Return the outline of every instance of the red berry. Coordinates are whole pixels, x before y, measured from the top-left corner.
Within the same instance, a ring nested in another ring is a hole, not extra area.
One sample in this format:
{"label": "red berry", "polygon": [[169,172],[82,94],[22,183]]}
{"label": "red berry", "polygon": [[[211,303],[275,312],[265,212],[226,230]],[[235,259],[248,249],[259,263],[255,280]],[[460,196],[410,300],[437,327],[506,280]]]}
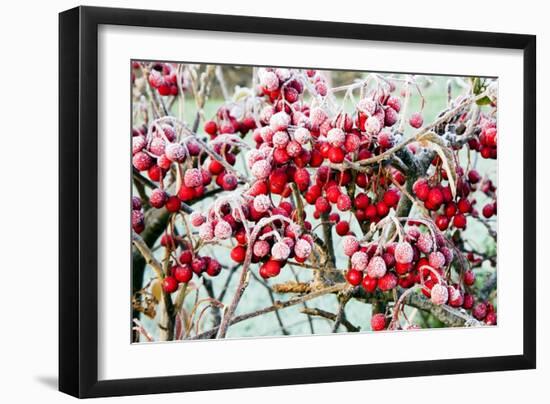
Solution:
{"label": "red berry", "polygon": [[207,265],[206,272],[209,276],[214,277],[218,275],[221,271],[221,264],[215,259],[210,259]]}
{"label": "red berry", "polygon": [[481,179],[481,177],[479,173],[475,170],[470,170],[468,173],[468,179],[470,183],[474,184],[478,183]]}
{"label": "red berry", "polygon": [[397,286],[398,280],[396,275],[390,272],[388,272],[378,280],[378,287],[381,291],[385,292],[395,288]]}
{"label": "red berry", "polygon": [[274,260],[270,260],[266,262],[260,267],[259,274],[265,279],[277,276],[280,272],[281,270],[282,262]]}
{"label": "red berry", "polygon": [[387,204],[386,204],[382,201],[381,201],[376,204],[376,208],[377,214],[379,217],[385,217],[389,212],[389,208]]}
{"label": "red berry", "polygon": [[494,212],[494,205],[491,203],[489,203],[485,205],[482,210],[482,213],[485,218],[489,218],[493,216]]}
{"label": "red berry", "polygon": [[181,200],[176,196],[171,196],[167,199],[166,204],[166,208],[169,212],[173,213],[179,211],[181,207]]}
{"label": "red berry", "polygon": [[378,282],[376,278],[373,278],[367,275],[365,275],[362,281],[362,286],[365,290],[366,291],[370,293],[373,293],[376,289]]}
{"label": "red berry", "polygon": [[474,303],[474,296],[470,294],[465,294],[464,297],[464,301],[462,306],[464,309],[468,309],[468,310],[472,308]]}
{"label": "red berry", "polygon": [[429,190],[428,196],[426,202],[435,208],[432,210],[437,210],[444,200],[444,197],[442,191],[438,188],[433,188]]}
{"label": "red berry", "polygon": [[352,202],[349,196],[345,194],[341,194],[338,198],[337,203],[337,208],[341,211],[347,211],[351,209]]}
{"label": "red berry", "polygon": [[335,229],[337,234],[341,236],[348,234],[350,227],[349,228],[349,223],[346,221],[340,221],[336,224]]}
{"label": "red berry", "polygon": [[181,283],[186,283],[190,281],[192,279],[193,273],[189,265],[185,264],[187,265],[176,266],[172,268],[172,274],[177,281]]}
{"label": "red berry", "polygon": [[320,212],[321,213],[329,213],[331,209],[330,205],[327,199],[323,197],[319,197],[315,203],[316,210]]}
{"label": "red berry", "polygon": [[211,121],[207,121],[204,125],[204,131],[208,134],[213,137],[217,134],[218,128],[218,127],[215,121],[209,120]]}
{"label": "red berry", "polygon": [[339,147],[334,146],[329,149],[328,153],[328,157],[331,162],[335,164],[338,164],[343,162],[345,157],[345,154],[343,150]]}
{"label": "red berry", "polygon": [[461,229],[465,229],[467,224],[467,220],[465,216],[461,214],[457,214],[454,218],[453,220],[453,224],[456,228]]}
{"label": "red berry", "polygon": [[168,198],[166,192],[158,188],[154,190],[153,191],[150,196],[150,205],[156,208],[162,208],[165,204]]}
{"label": "red berry", "polygon": [[370,202],[370,201],[369,197],[365,194],[364,193],[360,193],[356,195],[354,202],[355,207],[358,209],[365,209],[369,206]]}
{"label": "red berry", "polygon": [[495,312],[488,312],[485,318],[485,323],[488,325],[496,325],[497,323],[497,316]]}
{"label": "red berry", "polygon": [[438,215],[435,220],[435,223],[439,230],[442,231],[446,230],[448,228],[449,224],[449,219],[447,216],[443,215]]}
{"label": "red berry", "polygon": [[469,286],[472,286],[475,282],[475,278],[476,280],[475,273],[471,270],[469,270],[464,273],[464,283]]}
{"label": "red berry", "polygon": [[395,189],[390,189],[385,192],[383,196],[383,200],[386,205],[394,207],[398,204],[400,197],[399,191]]}
{"label": "red berry", "polygon": [[466,199],[463,198],[459,200],[457,205],[458,209],[461,213],[470,213],[472,209],[472,206],[470,202]]}
{"label": "red berry", "polygon": [[176,279],[172,276],[168,276],[163,279],[162,283],[162,287],[164,292],[170,294],[176,291],[178,287],[178,283]]}
{"label": "red berry", "polygon": [[419,128],[422,126],[423,122],[423,118],[421,114],[419,113],[413,113],[410,118],[409,120],[409,124],[414,128]]}
{"label": "red berry", "polygon": [[430,190],[430,188],[427,180],[421,178],[416,181],[413,185],[413,191],[418,198],[422,201],[425,201],[428,197]]}
{"label": "red berry", "polygon": [[384,314],[380,313],[376,313],[378,314],[373,315],[371,319],[371,327],[373,331],[381,331],[385,329],[386,324],[386,320]]}
{"label": "red berry", "polygon": [[486,317],[487,313],[487,307],[486,303],[480,302],[474,306],[472,313],[474,317],[478,320],[482,320]]}
{"label": "red berry", "polygon": [[246,254],[247,248],[241,245],[236,245],[231,251],[231,257],[235,262],[240,263],[244,262]]}
{"label": "red berry", "polygon": [[363,278],[363,272],[359,271],[355,269],[349,269],[346,274],[346,278],[348,282],[349,283],[354,286],[360,285]]}

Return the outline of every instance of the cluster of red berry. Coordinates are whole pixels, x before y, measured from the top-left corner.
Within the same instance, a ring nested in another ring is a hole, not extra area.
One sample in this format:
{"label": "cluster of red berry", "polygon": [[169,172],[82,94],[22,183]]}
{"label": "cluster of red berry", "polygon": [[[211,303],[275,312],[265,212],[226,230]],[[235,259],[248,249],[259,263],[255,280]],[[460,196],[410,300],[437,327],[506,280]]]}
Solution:
{"label": "cluster of red berry", "polygon": [[[178,81],[178,77],[174,66],[168,63],[154,63],[148,77],[148,81],[151,87],[157,91],[162,96],[175,96],[179,94]],[[185,84],[182,77],[182,88],[184,88]]]}
{"label": "cluster of red berry", "polygon": [[[322,71],[264,68],[258,70],[258,85],[252,97],[260,101],[259,110],[223,105],[202,129],[211,138],[206,146],[170,121],[155,121],[147,127],[134,128],[132,141],[134,169],[146,173],[159,186],[150,192],[149,203],[153,208],[165,208],[172,213],[180,211],[182,203],[201,197],[212,183],[226,191],[234,191],[241,182],[243,191],[222,193],[208,208],[191,213],[190,220],[203,245],[224,240],[232,240],[231,259],[237,263],[258,263],[259,273],[264,279],[278,276],[290,258],[301,264],[310,257],[315,245],[315,231],[307,216],[330,224],[341,238],[344,253],[349,259],[349,267],[344,276],[352,286],[362,286],[367,293],[389,292],[399,287],[406,289],[417,287],[435,304],[471,310],[474,317],[489,324],[497,323],[493,306],[487,302],[476,303],[470,289],[475,283],[474,272],[465,268],[452,272],[450,268],[455,260],[452,243],[441,234],[451,226],[461,231],[466,228],[468,216],[478,217],[473,191],[481,190],[492,200],[483,207],[482,216],[489,218],[496,214],[496,187],[473,168],[467,172],[457,164],[453,190],[440,157],[434,157],[430,176],[418,179],[412,187],[413,195],[425,208],[436,227],[431,227],[425,221],[410,219],[399,230],[399,242],[361,244],[351,229],[356,224],[365,230],[392,218],[390,213],[398,208],[407,179],[405,172],[377,161],[374,165],[362,164],[397,145],[403,136],[396,124],[400,121],[401,99],[391,94],[395,88],[381,86],[362,96],[353,113],[342,112],[331,113],[321,105],[330,93]],[[216,276],[221,270],[220,262],[208,257],[199,257],[192,246],[182,246],[183,251],[162,285],[167,294],[177,290],[178,284],[189,282],[194,274]],[[171,64],[154,64],[148,76],[149,84],[162,95],[178,94],[177,75]],[[469,142],[469,147],[487,158],[496,158],[496,126],[495,121],[482,116],[479,136]],[[237,155],[250,146],[241,139],[251,131],[255,145],[244,156],[251,178],[237,177]],[[140,199],[133,198],[132,226],[138,234],[145,227]],[[173,169],[178,172],[179,186],[175,195],[169,195],[163,185],[164,176]],[[386,328],[386,318],[382,313],[372,317],[372,328],[378,330]],[[408,121],[412,128],[422,128],[423,116],[417,112],[410,115]],[[307,103],[302,96],[306,88],[312,92],[313,100]],[[412,154],[419,153],[420,146],[408,145]],[[161,243],[173,242],[172,237],[166,234]],[[312,208],[300,206],[302,197]]]}
{"label": "cluster of red berry", "polygon": [[[211,277],[215,277],[220,274],[222,267],[218,260],[207,256],[200,256],[189,249],[187,245],[181,243],[182,251],[175,264],[171,266],[169,274],[165,276],[162,282],[162,288],[167,293],[173,293],[178,289],[178,285],[182,283],[186,284],[192,280],[194,273],[197,277],[206,274]],[[163,241],[165,243],[172,243],[171,247],[175,252],[178,246],[174,244],[174,239],[166,234]]]}
{"label": "cluster of red berry", "polygon": [[497,124],[495,120],[487,117],[481,116],[479,124],[481,130],[478,137],[470,140],[469,145],[470,148],[479,152],[482,157],[486,159],[497,159]]}

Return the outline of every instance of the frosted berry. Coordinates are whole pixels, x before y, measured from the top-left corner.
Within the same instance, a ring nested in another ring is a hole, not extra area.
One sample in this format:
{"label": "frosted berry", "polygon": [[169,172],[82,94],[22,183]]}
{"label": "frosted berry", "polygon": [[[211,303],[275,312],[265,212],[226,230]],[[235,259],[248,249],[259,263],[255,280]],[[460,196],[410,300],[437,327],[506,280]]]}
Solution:
{"label": "frosted berry", "polygon": [[196,187],[202,185],[202,176],[200,170],[196,168],[192,168],[185,171],[184,178],[184,182],[185,186],[190,187]]}
{"label": "frosted berry", "polygon": [[253,254],[258,257],[260,258],[264,257],[268,255],[270,251],[270,246],[268,242],[264,240],[259,240],[254,243],[253,250]]}
{"label": "frosted berry", "polygon": [[359,248],[359,243],[356,237],[349,235],[351,236],[347,236],[343,237],[342,241],[343,251],[345,255],[351,257]]}
{"label": "frosted berry", "polygon": [[327,137],[327,141],[333,146],[339,147],[343,145],[346,139],[346,138],[345,134],[343,130],[339,128],[333,128],[328,131]]}
{"label": "frosted berry", "polygon": [[226,239],[230,237],[232,233],[232,228],[230,224],[227,221],[223,220],[219,220],[215,227],[214,231],[215,237],[221,240],[222,240]]}
{"label": "frosted berry", "polygon": [[281,241],[274,244],[271,250],[271,252],[273,259],[280,261],[286,260],[290,254],[291,250],[287,244]]}
{"label": "frosted berry", "polygon": [[194,211],[196,212],[191,213],[190,218],[191,224],[196,227],[198,227],[202,225],[206,220],[205,216],[202,213],[198,212]]}
{"label": "frosted berry", "polygon": [[341,211],[347,211],[351,209],[352,202],[349,196],[345,194],[340,194],[337,201],[337,208]]}
{"label": "frosted berry", "polygon": [[144,136],[136,136],[132,137],[132,153],[135,154],[140,151],[145,147],[147,143]]}
{"label": "frosted berry", "polygon": [[305,128],[301,127],[294,132],[294,138],[296,141],[302,145],[304,145],[310,141],[311,135],[309,130]]}
{"label": "frosted berry", "polygon": [[390,272],[387,272],[386,274],[379,279],[378,280],[378,288],[383,292],[385,292],[393,289],[397,286],[398,282],[398,279],[396,275]]}
{"label": "frosted berry", "polygon": [[475,305],[472,311],[473,316],[478,320],[482,320],[486,317],[487,313],[487,304],[483,302],[479,302],[479,303]]}
{"label": "frosted berry", "polygon": [[135,154],[132,159],[133,166],[139,171],[145,171],[149,169],[153,164],[153,160],[149,155],[145,153],[140,151]]}
{"label": "frosted berry", "polygon": [[166,146],[165,153],[168,159],[174,162],[182,162],[184,161],[186,156],[186,152],[185,147],[178,143],[170,143]]}
{"label": "frosted berry", "polygon": [[445,261],[445,257],[441,252],[437,251],[435,251],[429,254],[429,265],[436,269],[442,268],[445,264],[446,260]]}
{"label": "frosted berry", "polygon": [[379,133],[381,129],[381,124],[379,120],[379,119],[374,116],[371,116],[366,120],[365,125],[365,131],[366,131],[368,135],[375,135]]}
{"label": "frosted berry", "polygon": [[385,329],[386,324],[386,320],[384,314],[380,313],[379,313],[372,315],[371,322],[371,329],[374,331],[381,331]]}
{"label": "frosted berry", "polygon": [[295,256],[301,259],[305,259],[308,258],[312,251],[312,249],[311,244],[307,241],[303,239],[299,239],[294,247]]}
{"label": "frosted berry", "polygon": [[272,141],[275,146],[280,147],[284,147],[288,144],[289,140],[289,137],[286,131],[277,131],[273,136]]}
{"label": "frosted berry", "polygon": [[253,176],[259,179],[263,179],[268,178],[271,172],[271,166],[267,160],[259,160],[254,163],[251,168],[251,172]]}
{"label": "frosted berry", "polygon": [[263,71],[265,72],[259,74],[259,78],[260,84],[268,90],[270,91],[274,91],[278,89],[279,87],[279,79],[275,73],[271,71]]}
{"label": "frosted berry", "polygon": [[412,246],[407,242],[401,242],[396,245],[394,254],[396,262],[400,263],[405,264],[412,262],[414,254],[414,252]]}
{"label": "frosted berry", "polygon": [[360,271],[363,271],[367,269],[368,262],[368,258],[367,254],[361,251],[356,251],[351,257],[351,263],[353,268]]}
{"label": "frosted berry", "polygon": [[446,303],[448,299],[448,288],[440,284],[436,284],[432,287],[431,292],[431,302],[437,305],[441,305]]}
{"label": "frosted berry", "polygon": [[270,119],[269,124],[271,128],[274,132],[281,131],[283,131],[287,129],[289,124],[290,124],[290,116],[285,112],[280,111],[272,115]]}
{"label": "frosted berry", "polygon": [[370,277],[375,278],[379,278],[383,277],[386,273],[387,269],[386,264],[383,258],[379,256],[374,256],[370,261],[367,267],[367,272]]}
{"label": "frosted berry", "polygon": [[165,204],[168,198],[166,192],[158,188],[154,190],[153,190],[151,194],[149,199],[151,206],[155,207],[156,208],[162,208]]}
{"label": "frosted berry", "polygon": [[267,212],[271,206],[271,202],[270,198],[266,195],[261,194],[263,195],[257,195],[254,199],[253,203],[254,207],[255,210],[261,213]]}
{"label": "frosted berry", "polygon": [[199,228],[199,236],[202,240],[207,242],[213,240],[214,238],[214,230],[211,223],[207,222],[202,224]]}
{"label": "frosted berry", "polygon": [[390,96],[385,104],[395,110],[396,112],[400,112],[401,107],[401,103],[399,98],[392,96]]}
{"label": "frosted berry", "polygon": [[142,207],[141,201],[139,197],[135,196],[133,196],[132,199],[132,209],[135,210],[140,210]]}
{"label": "frosted berry", "polygon": [[426,254],[428,254],[432,251],[433,245],[433,240],[430,234],[426,233],[423,233],[418,236],[418,241],[417,239],[416,245],[420,251]]}

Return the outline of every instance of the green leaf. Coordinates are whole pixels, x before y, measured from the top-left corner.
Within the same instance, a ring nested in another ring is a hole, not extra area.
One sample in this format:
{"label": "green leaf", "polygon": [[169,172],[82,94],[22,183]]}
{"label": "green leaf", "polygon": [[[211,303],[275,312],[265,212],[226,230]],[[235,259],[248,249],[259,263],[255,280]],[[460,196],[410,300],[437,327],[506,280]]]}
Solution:
{"label": "green leaf", "polygon": [[476,101],[476,104],[480,106],[492,104],[490,103],[492,102],[491,99],[487,96],[484,97]]}

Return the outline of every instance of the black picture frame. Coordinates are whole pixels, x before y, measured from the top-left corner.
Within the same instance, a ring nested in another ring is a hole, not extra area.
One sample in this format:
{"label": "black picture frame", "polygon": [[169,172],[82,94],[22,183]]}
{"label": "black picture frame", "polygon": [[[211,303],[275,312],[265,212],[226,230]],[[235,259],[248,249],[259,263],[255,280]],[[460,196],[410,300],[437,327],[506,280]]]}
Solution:
{"label": "black picture frame", "polygon": [[[59,14],[59,218],[59,390],[80,398],[281,385],[480,372],[535,368],[536,364],[536,159],[536,36],[527,35],[328,22],[144,10],[78,7]],[[518,49],[523,51],[524,64],[523,91],[523,140],[524,144],[523,235],[523,355],[359,365],[290,369],[100,381],[98,375],[98,142],[98,26],[102,24],[163,28],[167,28],[351,39],[413,43]]]}

